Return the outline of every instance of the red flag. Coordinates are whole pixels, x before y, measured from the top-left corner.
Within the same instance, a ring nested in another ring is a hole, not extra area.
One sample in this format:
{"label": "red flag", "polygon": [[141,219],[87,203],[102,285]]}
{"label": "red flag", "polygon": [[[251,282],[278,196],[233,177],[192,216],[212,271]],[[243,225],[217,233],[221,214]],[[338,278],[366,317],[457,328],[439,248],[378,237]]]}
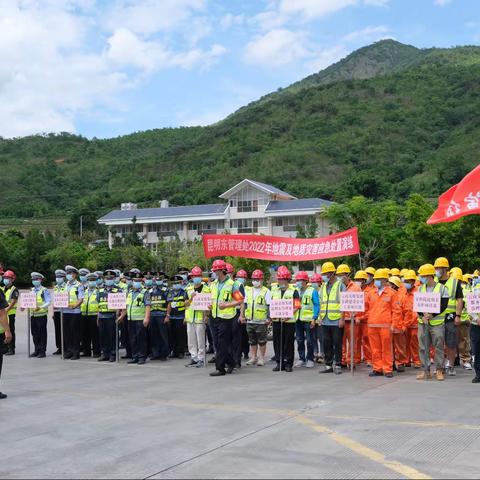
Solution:
{"label": "red flag", "polygon": [[476,214],[480,214],[480,165],[473,170],[459,183],[448,190],[439,197],[439,201],[438,208],[428,220],[427,224],[433,224],[445,222],[450,222],[467,215]]}

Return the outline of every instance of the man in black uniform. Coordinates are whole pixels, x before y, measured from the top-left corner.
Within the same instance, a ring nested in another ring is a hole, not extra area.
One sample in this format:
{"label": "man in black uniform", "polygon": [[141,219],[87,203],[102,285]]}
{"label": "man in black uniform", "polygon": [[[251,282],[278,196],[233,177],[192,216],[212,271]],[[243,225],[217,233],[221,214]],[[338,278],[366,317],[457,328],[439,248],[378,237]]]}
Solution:
{"label": "man in black uniform", "polygon": [[167,311],[168,292],[168,288],[165,284],[165,273],[160,271],[154,275],[154,284],[149,291],[151,300],[151,319],[149,327],[151,344],[151,360],[166,360],[170,352],[167,324],[165,319]]}
{"label": "man in black uniform", "polygon": [[175,275],[173,279],[172,289],[169,291],[166,319],[171,325],[171,333],[172,337],[170,358],[184,358],[185,350],[187,347],[187,338],[186,327],[184,322],[185,318],[185,301],[189,298],[183,286],[184,278],[180,275]]}

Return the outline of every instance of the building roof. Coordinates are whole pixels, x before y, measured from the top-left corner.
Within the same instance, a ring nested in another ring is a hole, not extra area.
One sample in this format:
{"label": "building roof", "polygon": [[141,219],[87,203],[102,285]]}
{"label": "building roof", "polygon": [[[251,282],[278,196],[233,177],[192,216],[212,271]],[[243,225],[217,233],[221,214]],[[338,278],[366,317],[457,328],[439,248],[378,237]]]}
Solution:
{"label": "building roof", "polygon": [[103,216],[98,221],[101,223],[106,223],[110,221],[131,220],[136,217],[137,221],[154,218],[158,219],[167,218],[171,218],[174,220],[181,217],[204,216],[222,216],[227,208],[227,204],[207,204],[205,205],[200,205],[184,206],[161,208],[150,208],[127,210],[114,210]]}
{"label": "building roof", "polygon": [[268,213],[287,211],[321,209],[330,206],[333,202],[319,198],[311,198],[307,199],[300,199],[281,201],[270,201],[266,208],[265,212]]}
{"label": "building roof", "polygon": [[296,197],[271,185],[255,181],[249,179],[245,179],[240,182],[219,196],[221,198],[227,199],[233,194],[248,184],[267,193],[275,195],[279,195],[286,198],[295,199]]}

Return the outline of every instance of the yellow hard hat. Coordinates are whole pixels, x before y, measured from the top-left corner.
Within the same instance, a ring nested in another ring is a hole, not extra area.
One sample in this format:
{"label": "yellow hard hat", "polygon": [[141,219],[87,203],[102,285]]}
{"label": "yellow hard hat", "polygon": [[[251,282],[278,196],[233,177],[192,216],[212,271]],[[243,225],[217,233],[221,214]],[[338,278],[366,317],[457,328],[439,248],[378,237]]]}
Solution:
{"label": "yellow hard hat", "polygon": [[350,267],[346,264],[342,264],[338,266],[336,272],[337,275],[342,274],[350,274],[351,272],[351,271]]}
{"label": "yellow hard hat", "polygon": [[466,274],[464,274],[462,278],[462,280],[464,283],[468,283],[470,280],[470,275]]}
{"label": "yellow hard hat", "polygon": [[402,284],[400,278],[397,276],[394,275],[389,278],[389,282],[393,284],[398,288],[400,288]]}
{"label": "yellow hard hat", "polygon": [[463,277],[463,273],[461,268],[457,267],[453,267],[449,272],[452,277],[456,279],[461,281]]}
{"label": "yellow hard hat", "polygon": [[410,280],[417,280],[417,277],[414,270],[407,270],[405,274],[404,275],[404,279],[405,281]]}
{"label": "yellow hard hat", "polygon": [[358,270],[360,271],[357,271],[354,277],[354,280],[368,280],[368,276],[366,272],[362,270]]}
{"label": "yellow hard hat", "polygon": [[376,269],[372,267],[367,267],[365,270],[365,271],[367,274],[374,275],[376,271]]}
{"label": "yellow hard hat", "polygon": [[406,268],[403,268],[400,272],[400,277],[404,277],[407,273],[410,270]]}
{"label": "yellow hard hat", "polygon": [[434,268],[450,268],[448,259],[444,257],[440,257],[436,259],[434,264]]}
{"label": "yellow hard hat", "polygon": [[390,270],[390,274],[395,276],[399,276],[400,274],[400,270],[397,268],[393,268]]}
{"label": "yellow hard hat", "polygon": [[474,277],[478,277],[480,275],[480,271],[478,269],[474,271],[473,276]]}
{"label": "yellow hard hat", "polygon": [[379,268],[381,269],[377,269],[374,275],[374,279],[388,279],[389,277],[389,270],[385,268]]}
{"label": "yellow hard hat", "polygon": [[419,268],[418,273],[421,276],[434,276],[435,274],[435,268],[433,265],[429,264],[424,264]]}
{"label": "yellow hard hat", "polygon": [[333,263],[331,262],[326,262],[322,264],[321,271],[322,274],[331,273],[335,273],[336,271],[336,269]]}

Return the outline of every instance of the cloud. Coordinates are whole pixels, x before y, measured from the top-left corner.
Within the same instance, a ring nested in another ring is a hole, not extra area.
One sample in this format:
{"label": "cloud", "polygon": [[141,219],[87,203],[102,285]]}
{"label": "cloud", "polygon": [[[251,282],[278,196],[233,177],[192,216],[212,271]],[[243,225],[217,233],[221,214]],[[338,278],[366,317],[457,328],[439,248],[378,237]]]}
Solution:
{"label": "cloud", "polygon": [[338,61],[346,56],[348,52],[344,45],[337,45],[332,47],[321,50],[315,53],[313,59],[309,61],[307,65],[310,72],[317,72],[324,69],[329,66]]}
{"label": "cloud", "polygon": [[450,3],[451,3],[452,0],[435,0],[433,1],[434,5],[440,6],[442,7]]}
{"label": "cloud", "polygon": [[227,14],[220,18],[220,25],[223,29],[227,29],[233,26],[240,26],[244,24],[246,20],[246,17],[242,14],[236,15],[230,14],[232,13],[227,13]]}
{"label": "cloud", "polygon": [[389,28],[383,25],[374,27],[370,26],[360,30],[354,31],[343,37],[343,40],[347,42],[366,42],[377,41],[386,38]]}
{"label": "cloud", "polygon": [[306,19],[312,19],[322,17],[336,12],[346,7],[357,4],[357,0],[280,0],[279,9],[281,13],[290,14],[298,14],[302,16]]}
{"label": "cloud", "polygon": [[244,56],[245,63],[267,66],[281,66],[305,57],[309,54],[308,50],[305,45],[305,36],[300,33],[296,33],[286,29],[274,29],[263,35],[257,37],[246,45]]}
{"label": "cloud", "polygon": [[390,1],[391,0],[364,0],[364,4],[368,6],[383,7],[387,5]]}

